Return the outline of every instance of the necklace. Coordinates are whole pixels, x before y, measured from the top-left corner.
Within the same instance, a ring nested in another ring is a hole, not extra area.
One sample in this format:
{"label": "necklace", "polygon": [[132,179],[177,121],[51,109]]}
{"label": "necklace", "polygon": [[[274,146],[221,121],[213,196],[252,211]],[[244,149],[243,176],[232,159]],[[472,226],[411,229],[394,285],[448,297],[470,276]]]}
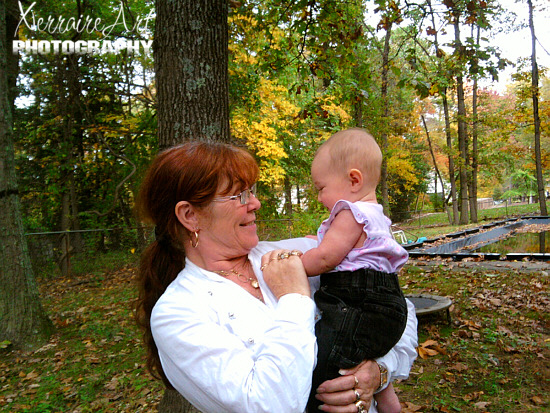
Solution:
{"label": "necklace", "polygon": [[238,280],[245,283],[250,283],[253,288],[255,289],[259,289],[259,284],[257,280],[253,278],[249,277],[247,277],[244,275],[233,269],[232,269],[228,271],[223,270],[215,271],[213,271],[213,272],[224,277],[228,277],[233,274],[234,275],[236,275]]}
{"label": "necklace", "polygon": [[[226,272],[225,270],[213,271],[215,273],[226,278],[231,275],[235,275],[240,282],[244,283],[248,283],[256,290],[259,295],[253,294],[256,298],[262,302],[264,302],[261,292],[259,289],[260,287],[257,279],[245,276],[245,275],[237,271],[234,268]],[[249,261],[246,262],[250,265]]]}

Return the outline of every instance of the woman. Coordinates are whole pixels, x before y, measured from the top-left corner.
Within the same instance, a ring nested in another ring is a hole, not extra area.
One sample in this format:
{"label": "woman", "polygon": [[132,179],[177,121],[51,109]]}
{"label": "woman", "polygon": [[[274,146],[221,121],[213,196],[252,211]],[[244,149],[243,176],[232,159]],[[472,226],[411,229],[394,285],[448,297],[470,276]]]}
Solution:
{"label": "woman", "polygon": [[[143,216],[155,224],[156,239],[143,254],[140,266],[140,296],[138,304],[138,320],[143,327],[148,353],[148,367],[203,412],[303,412],[308,398],[316,352],[314,329],[316,307],[310,296],[318,284],[318,278],[307,279],[297,250],[305,251],[315,246],[314,240],[300,239],[259,243],[254,216],[260,205],[252,190],[259,174],[257,164],[248,152],[224,143],[192,142],[161,152],[153,162],[143,182],[138,204]],[[416,321],[413,310],[403,339],[389,354],[376,361],[366,361],[346,375],[324,383],[317,389],[318,397],[323,403],[322,410],[337,412],[367,412],[374,391],[381,385],[380,366],[387,369],[391,378],[406,377],[416,354]]]}

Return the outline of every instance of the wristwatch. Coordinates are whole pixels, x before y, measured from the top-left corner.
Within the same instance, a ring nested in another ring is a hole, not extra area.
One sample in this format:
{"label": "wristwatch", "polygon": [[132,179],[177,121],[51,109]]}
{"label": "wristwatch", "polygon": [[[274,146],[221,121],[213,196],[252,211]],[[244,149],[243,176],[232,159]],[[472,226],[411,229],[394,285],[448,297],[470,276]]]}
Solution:
{"label": "wristwatch", "polygon": [[379,388],[373,393],[377,393],[381,391],[387,383],[388,381],[388,371],[385,367],[378,363],[377,363],[380,373],[380,384]]}

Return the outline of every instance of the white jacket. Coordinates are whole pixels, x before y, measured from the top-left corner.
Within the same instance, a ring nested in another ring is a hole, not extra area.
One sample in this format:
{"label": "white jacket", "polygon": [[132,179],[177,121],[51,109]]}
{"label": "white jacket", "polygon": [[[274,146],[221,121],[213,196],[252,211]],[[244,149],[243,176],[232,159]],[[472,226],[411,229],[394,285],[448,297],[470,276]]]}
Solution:
{"label": "white jacket", "polygon": [[[186,260],[186,265],[155,305],[151,318],[151,327],[165,374],[177,390],[198,409],[206,413],[233,412],[264,412],[299,413],[304,412],[311,386],[311,378],[316,358],[316,341],[314,333],[316,311],[313,299],[297,294],[284,295],[278,302],[264,282],[260,269],[261,257],[270,250],[284,248],[305,251],[315,246],[317,242],[304,238],[273,242],[262,242],[248,254],[263,293],[265,304],[231,281],[205,270]],[[398,344],[385,356],[377,361],[388,369],[391,379],[407,377],[416,355],[417,336],[414,306],[409,302],[409,318],[406,330]],[[318,288],[319,277],[312,277],[310,281],[312,293]],[[376,412],[375,406],[368,412]]]}

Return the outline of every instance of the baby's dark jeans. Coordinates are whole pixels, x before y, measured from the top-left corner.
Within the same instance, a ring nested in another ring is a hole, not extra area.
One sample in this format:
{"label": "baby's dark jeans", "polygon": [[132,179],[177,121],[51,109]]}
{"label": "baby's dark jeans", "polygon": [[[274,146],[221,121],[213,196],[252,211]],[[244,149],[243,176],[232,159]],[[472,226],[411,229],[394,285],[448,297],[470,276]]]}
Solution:
{"label": "baby's dark jeans", "polygon": [[321,286],[314,296],[315,301],[321,313],[321,319],[316,323],[315,330],[318,346],[317,365],[313,374],[312,390],[308,404],[308,412],[316,412],[321,403],[314,397],[317,387],[323,382],[340,376],[338,371],[343,368],[350,368],[365,360],[383,356],[398,342],[405,328],[407,320],[407,305],[399,284],[397,274],[393,273],[389,274],[369,269],[361,269],[354,271],[344,271],[321,274]]}

